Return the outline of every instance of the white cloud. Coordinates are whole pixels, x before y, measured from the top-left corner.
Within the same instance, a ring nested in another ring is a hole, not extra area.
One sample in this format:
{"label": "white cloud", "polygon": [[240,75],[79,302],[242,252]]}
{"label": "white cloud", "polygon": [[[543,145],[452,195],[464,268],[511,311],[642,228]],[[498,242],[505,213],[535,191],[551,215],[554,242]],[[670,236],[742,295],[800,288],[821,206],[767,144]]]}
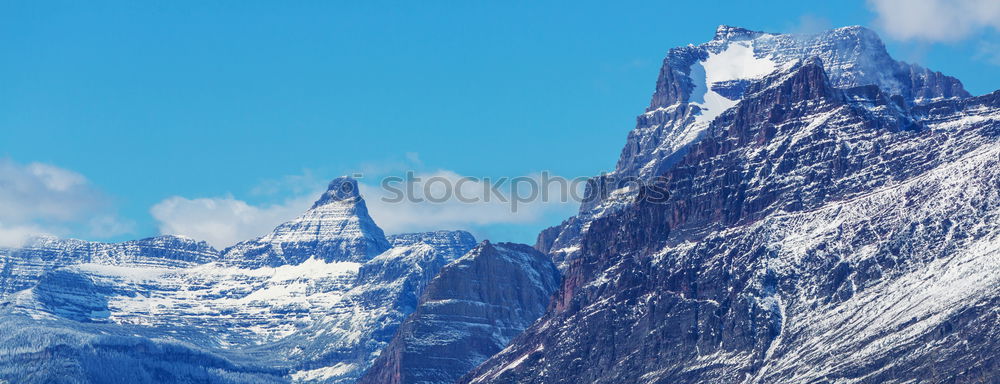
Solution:
{"label": "white cloud", "polygon": [[11,222],[28,222],[39,219],[62,221],[72,220],[91,207],[104,203],[102,196],[88,185],[84,177],[71,171],[44,164],[36,163],[21,165],[9,159],[0,159],[0,206],[4,207],[0,213],[0,220]]}
{"label": "white cloud", "polygon": [[[579,205],[571,198],[561,199],[563,187],[556,183],[548,183],[548,201],[543,201],[540,197],[514,204],[512,200],[510,182],[496,189],[501,195],[493,195],[486,201],[486,193],[492,187],[484,180],[458,182],[464,178],[451,170],[415,174],[420,181],[411,183],[413,194],[409,194],[401,201],[390,201],[399,194],[382,187],[382,180],[359,180],[359,187],[375,222],[389,234],[446,229],[473,229],[494,224],[518,224],[539,222],[551,214],[567,216],[574,213]],[[219,249],[268,233],[276,226],[300,215],[321,195],[325,183],[317,183],[309,193],[297,195],[279,204],[257,206],[231,196],[212,198],[188,198],[176,196],[165,199],[151,208],[152,215],[159,223],[160,233],[183,235],[208,242]],[[542,175],[520,179],[520,194],[526,200],[533,191],[528,178],[541,185]],[[290,190],[279,182],[267,182],[267,191]],[[302,188],[302,176],[281,178]],[[394,187],[406,192],[405,183],[395,183]],[[461,190],[461,194],[456,194],[456,184]],[[438,201],[448,194],[448,199]]]}
{"label": "white cloud", "polygon": [[130,232],[131,224],[120,219],[110,209],[109,198],[99,191],[81,174],[52,165],[40,163],[20,164],[4,157],[0,162],[0,246],[18,246],[30,236],[42,234],[64,235],[77,233],[100,237],[108,237]]}
{"label": "white cloud", "polygon": [[891,37],[903,40],[916,40],[932,42],[941,41],[957,41],[981,30],[989,28],[1000,30],[1000,1],[993,0],[869,0],[869,5],[877,14],[876,23]]}
{"label": "white cloud", "polygon": [[28,239],[33,236],[51,233],[51,231],[32,224],[11,225],[0,222],[0,247],[19,247]]}
{"label": "white cloud", "polygon": [[[519,224],[536,223],[552,214],[570,215],[576,212],[579,205],[569,194],[569,189],[557,183],[548,183],[544,188],[541,174],[519,178],[517,190],[513,189],[510,181],[493,189],[499,179],[469,178],[447,170],[417,174],[414,179],[420,181],[394,183],[389,186],[394,190],[383,188],[381,181],[371,185],[362,183],[360,187],[373,218],[387,233],[399,233],[445,229],[469,229],[496,224]],[[547,190],[547,199],[542,198],[542,188]],[[519,202],[513,199],[514,192],[522,198]],[[578,184],[577,194],[582,193],[582,184]],[[401,196],[403,201],[396,201]]]}
{"label": "white cloud", "polygon": [[251,239],[270,232],[276,226],[299,215],[307,209],[317,197],[318,193],[313,196],[306,196],[290,199],[281,204],[262,206],[254,206],[230,196],[217,198],[200,198],[190,199],[178,196],[170,197],[158,203],[151,208],[151,214],[159,223],[160,234],[182,235],[205,241],[217,248],[223,248],[244,240]]}

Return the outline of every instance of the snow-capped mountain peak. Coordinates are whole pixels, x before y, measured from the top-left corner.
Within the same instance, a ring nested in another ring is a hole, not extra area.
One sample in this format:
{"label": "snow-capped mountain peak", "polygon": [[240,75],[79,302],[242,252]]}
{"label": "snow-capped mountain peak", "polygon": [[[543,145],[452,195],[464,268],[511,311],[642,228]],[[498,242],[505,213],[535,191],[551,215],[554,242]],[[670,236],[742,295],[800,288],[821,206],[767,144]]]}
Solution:
{"label": "snow-capped mountain peak", "polygon": [[324,205],[340,202],[355,202],[361,199],[361,197],[356,180],[347,176],[334,179],[329,184],[326,192],[312,205],[312,210]]}
{"label": "snow-capped mountain peak", "polygon": [[[614,177],[597,178],[605,200],[581,208],[581,214],[540,234],[538,248],[550,254],[564,269],[563,283],[547,313],[503,351],[473,370],[460,383],[686,382],[727,383],[840,382],[994,382],[999,268],[996,243],[1000,238],[998,192],[1000,102],[996,94],[972,98],[954,78],[891,59],[875,33],[862,27],[847,27],[811,35],[766,34],[723,25],[709,43],[672,49],[665,60],[651,105],[630,134],[615,175],[657,179],[656,187],[670,192],[666,201],[624,197]],[[716,112],[696,93],[700,84],[732,105]]]}
{"label": "snow-capped mountain peak", "polygon": [[327,191],[315,202],[313,206],[299,217],[280,225],[271,233],[256,239],[239,243],[223,251],[223,259],[230,264],[244,266],[275,266],[300,263],[313,257],[329,262],[334,261],[365,262],[391,247],[382,229],[377,226],[369,214],[365,203],[359,192],[356,180],[341,176],[330,183]]}
{"label": "snow-capped mountain peak", "polygon": [[[614,174],[594,179],[603,199],[582,206],[580,214],[542,233],[536,246],[481,241],[461,230],[387,235],[371,219],[355,179],[338,177],[307,211],[260,237],[219,252],[200,241],[168,236],[115,244],[41,238],[20,249],[0,249],[0,382],[46,382],[391,383],[574,383],[995,382],[1000,294],[1000,92],[971,98],[956,79],[890,58],[874,31],[850,26],[811,35],[784,35],[722,25],[710,42],[672,49],[664,61],[650,108],[639,116]],[[618,177],[655,178],[655,182],[624,185]],[[653,190],[669,192],[661,199],[641,199]]]}

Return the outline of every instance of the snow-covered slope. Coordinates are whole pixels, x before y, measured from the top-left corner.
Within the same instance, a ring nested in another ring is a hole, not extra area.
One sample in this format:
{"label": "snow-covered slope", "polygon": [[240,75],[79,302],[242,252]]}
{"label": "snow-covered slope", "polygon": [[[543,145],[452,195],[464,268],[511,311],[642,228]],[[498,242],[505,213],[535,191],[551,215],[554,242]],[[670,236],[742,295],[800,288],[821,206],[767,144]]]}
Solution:
{"label": "snow-covered slope", "polygon": [[[891,59],[873,32],[853,26],[808,36],[778,35],[723,26],[709,43],[672,49],[664,62],[651,103],[630,134],[614,174],[594,180],[598,199],[582,205],[580,214],[540,234],[537,246],[565,272],[551,302],[545,304],[558,275],[544,256],[518,245],[485,243],[477,248],[470,234],[453,230],[386,237],[369,216],[353,179],[337,179],[309,211],[260,238],[235,245],[220,254],[203,243],[171,236],[113,245],[43,238],[24,249],[0,251],[0,382],[290,382],[354,383],[367,372],[366,383],[449,382],[485,358],[460,383],[833,383],[994,382],[1000,366],[1000,92],[972,98],[954,78]],[[650,182],[641,186],[617,182],[630,176]]]}
{"label": "snow-covered slope", "polygon": [[394,237],[395,247],[364,264],[359,271],[356,283],[329,312],[310,326],[268,347],[289,359],[294,371],[292,377],[303,382],[352,383],[367,369],[396,332],[397,327],[417,307],[418,299],[427,285],[443,267],[469,251],[475,244],[475,240],[469,233],[458,231],[441,231]]}
{"label": "snow-covered slope", "polygon": [[819,59],[833,86],[842,89],[873,85],[890,97],[898,95],[906,104],[924,104],[936,101],[961,99],[969,96],[959,80],[917,66],[892,60],[876,33],[862,27],[845,27],[813,35],[773,34],[720,25],[713,40],[701,45],[672,49],[665,60],[650,107],[640,116],[638,125],[632,134],[616,169],[618,176],[650,176],[662,171],[663,161],[697,139],[711,121],[742,98],[745,89],[751,82],[802,60],[813,58]]}
{"label": "snow-covered slope", "polygon": [[223,261],[236,266],[249,267],[277,266],[300,263],[311,258],[317,258],[329,262],[337,261],[364,262],[388,249],[390,245],[383,232],[369,216],[365,202],[360,196],[356,180],[344,177],[332,181],[324,194],[311,208],[298,218],[280,225],[271,233],[256,239],[237,244],[223,251]]}
{"label": "snow-covered slope", "polygon": [[10,313],[0,313],[0,380],[11,383],[55,383],[78,384],[109,383],[147,384],[178,383],[259,384],[289,383],[285,370],[272,368],[253,356],[236,351],[222,352],[194,344],[172,340],[169,333],[155,334],[128,326],[84,323],[60,319],[53,320],[35,319]]}
{"label": "snow-covered slope", "polygon": [[[828,383],[992,382],[1000,371],[998,306],[1000,296],[1000,92],[973,98],[912,86],[926,81],[892,82],[906,65],[893,66],[866,55],[850,55],[860,50],[784,63],[772,56],[776,70],[746,83],[736,104],[716,117],[669,162],[654,159],[658,182],[632,192],[631,196],[667,196],[660,199],[610,197],[558,229],[543,233],[540,244],[564,262],[565,279],[546,315],[499,353],[461,380],[470,383],[688,383]],[[720,27],[723,37],[752,38],[761,58],[774,50],[758,50],[767,35]],[[829,31],[818,46],[842,47],[840,37],[856,28]],[[574,254],[566,260],[558,252],[561,235],[571,235]],[[673,137],[633,132],[628,145],[640,134],[654,148]],[[682,130],[696,123],[688,120],[675,126]],[[858,79],[878,80],[870,84],[857,84]],[[628,146],[625,155],[640,153]]]}
{"label": "snow-covered slope", "polygon": [[[195,330],[212,334],[212,339],[221,346],[233,344],[259,343],[283,337],[307,325],[339,301],[342,295],[353,286],[361,264],[350,262],[325,262],[314,258],[300,264],[268,268],[244,269],[213,263],[182,269],[121,267],[90,263],[66,267],[46,274],[34,288],[12,295],[10,301],[15,307],[34,310],[39,313],[82,321],[141,325],[158,328],[178,328],[186,331]],[[85,301],[89,304],[67,305],[69,299]]]}
{"label": "snow-covered slope", "polygon": [[17,291],[32,287],[44,273],[60,267],[81,263],[95,263],[109,265],[140,267],[181,268],[209,262],[218,259],[219,253],[206,243],[178,236],[161,236],[146,239],[110,244],[71,239],[60,239],[52,237],[39,237],[32,239],[22,248],[14,249],[0,249],[0,298]]}
{"label": "snow-covered slope", "polygon": [[[187,248],[162,250],[171,262],[151,262],[143,258],[78,251],[75,258],[64,258],[38,269],[31,279],[22,279],[30,288],[5,297],[0,316],[16,322],[28,317],[53,327],[53,331],[80,339],[71,348],[92,348],[93,332],[124,332],[135,339],[126,343],[196,345],[208,353],[226,357],[234,352],[251,353],[261,368],[281,373],[276,378],[305,382],[350,382],[364,371],[394,334],[395,329],[414,308],[423,289],[442,267],[461,256],[475,245],[475,238],[463,231],[448,231],[395,235],[387,239],[368,215],[353,179],[335,179],[326,193],[302,217],[277,227],[272,234],[228,249],[219,261],[213,249],[200,264],[173,254]],[[77,325],[94,330],[80,335]]]}
{"label": "snow-covered slope", "polygon": [[910,64],[892,60],[876,33],[862,27],[846,27],[811,35],[778,34],[752,31],[732,26],[720,26],[712,40],[706,43],[671,49],[664,60],[649,107],[637,119],[636,127],[630,132],[614,172],[592,180],[595,188],[588,192],[597,197],[582,204],[579,215],[558,226],[543,232],[538,241],[539,250],[553,254],[561,269],[567,268],[566,259],[571,259],[579,248],[578,236],[592,220],[626,205],[634,196],[636,190],[627,188],[635,183],[632,179],[650,180],[662,174],[685,156],[693,143],[699,141],[716,118],[739,102],[750,84],[776,72],[786,70],[802,60],[818,59],[832,86],[841,89],[875,89],[886,99],[906,107],[946,100],[960,100],[969,96],[957,79]]}

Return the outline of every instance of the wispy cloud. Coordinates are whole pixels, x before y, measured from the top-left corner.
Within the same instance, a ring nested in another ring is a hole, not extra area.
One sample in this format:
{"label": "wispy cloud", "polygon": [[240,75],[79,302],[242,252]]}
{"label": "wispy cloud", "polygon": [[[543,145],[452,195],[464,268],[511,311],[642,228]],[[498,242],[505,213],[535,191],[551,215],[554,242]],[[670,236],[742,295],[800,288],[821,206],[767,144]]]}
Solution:
{"label": "wispy cloud", "polygon": [[43,234],[66,235],[70,233],[78,233],[100,238],[110,237],[130,232],[134,224],[118,217],[110,204],[110,199],[96,188],[81,174],[49,164],[39,163],[22,164],[4,157],[0,162],[0,246],[18,246],[30,236]]}
{"label": "wispy cloud", "polygon": [[[444,229],[461,229],[474,230],[481,227],[498,224],[524,224],[535,223],[554,215],[569,216],[577,210],[579,203],[568,195],[570,187],[555,183],[544,183],[541,174],[520,177],[512,183],[510,178],[502,184],[500,178],[490,179],[464,176],[450,170],[416,173],[413,178],[420,181],[396,183],[389,190],[380,182],[376,184],[361,183],[359,187],[366,198],[372,216],[381,227],[390,233],[398,233]],[[582,194],[583,184],[579,184],[573,193]],[[404,196],[400,200],[400,190]]]}
{"label": "wispy cloud", "polygon": [[1000,1],[989,0],[869,0],[868,3],[877,16],[876,24],[891,37],[901,40],[914,40],[928,42],[957,41],[985,29],[1000,30]]}
{"label": "wispy cloud", "polygon": [[[541,199],[541,189],[532,191],[531,180],[541,188],[541,175],[533,175],[519,179],[522,187],[519,192],[508,183],[495,188],[497,180],[465,177],[449,169],[414,173],[415,182],[394,183],[392,190],[383,186],[384,177],[360,177],[359,187],[375,222],[388,233],[400,233],[447,229],[464,229],[476,232],[481,228],[498,224],[528,224],[548,220],[554,215],[560,218],[574,214],[579,204],[571,198],[561,199],[563,185],[551,183],[547,185],[547,199]],[[327,180],[320,181],[309,172],[266,182],[252,190],[251,194],[284,192],[290,197],[277,204],[253,204],[232,196],[200,198],[170,197],[152,206],[151,213],[158,222],[160,233],[183,235],[206,241],[216,247],[221,248],[268,233],[279,224],[297,217],[311,206],[324,190]],[[415,156],[409,156],[409,164],[420,162]],[[405,198],[399,199],[399,191],[405,191]],[[522,198],[515,202],[514,193]],[[540,195],[529,199],[532,192]],[[494,193],[487,200],[486,193]]]}
{"label": "wispy cloud", "polygon": [[154,205],[149,212],[158,221],[160,234],[182,235],[205,241],[217,248],[224,248],[240,241],[254,238],[269,232],[277,225],[297,216],[309,208],[315,196],[304,196],[293,198],[279,204],[256,206],[230,196],[207,198],[195,198],[191,199],[178,196],[172,196]]}
{"label": "wispy cloud", "polygon": [[28,239],[33,236],[44,234],[50,234],[54,231],[29,223],[10,223],[0,222],[0,247],[19,247]]}

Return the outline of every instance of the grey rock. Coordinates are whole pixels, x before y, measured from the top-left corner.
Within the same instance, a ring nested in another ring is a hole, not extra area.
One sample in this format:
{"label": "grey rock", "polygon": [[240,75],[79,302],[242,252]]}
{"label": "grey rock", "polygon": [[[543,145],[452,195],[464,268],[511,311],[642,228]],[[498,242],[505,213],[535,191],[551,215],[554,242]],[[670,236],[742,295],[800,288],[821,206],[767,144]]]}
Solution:
{"label": "grey rock", "polygon": [[229,264],[242,267],[271,267],[299,264],[313,257],[327,262],[338,261],[365,262],[389,249],[390,245],[383,232],[370,217],[365,203],[359,194],[356,180],[342,176],[332,181],[327,190],[314,204],[311,208],[298,218],[280,225],[271,233],[256,239],[239,243],[223,251],[223,260]]}
{"label": "grey rock", "polygon": [[[1000,104],[996,95],[951,97],[939,92],[942,101],[917,100],[889,81],[868,86],[853,80],[887,73],[849,73],[860,68],[895,70],[881,61],[849,63],[834,66],[823,57],[800,62],[747,84],[737,104],[712,120],[698,137],[654,171],[658,180],[609,205],[607,201],[567,222],[575,236],[559,248],[557,230],[545,231],[538,248],[554,250],[577,247],[573,257],[564,259],[564,281],[546,315],[499,353],[462,378],[461,383],[607,383],[964,382],[991,382],[999,372],[996,310],[1000,293],[1000,185]],[[757,35],[743,30],[721,29],[725,38]]]}
{"label": "grey rock", "polygon": [[550,297],[557,287],[559,280],[558,272],[546,256],[526,245],[506,243],[493,244],[484,242],[464,256],[445,267],[428,285],[418,307],[400,327],[391,343],[383,350],[374,364],[357,383],[362,384],[438,384],[453,383],[490,356],[502,350],[512,338],[519,334],[544,313]]}
{"label": "grey rock", "polygon": [[39,237],[32,239],[23,247],[15,249],[0,249],[0,298],[32,286],[47,272],[69,265],[84,263],[98,263],[110,265],[145,267],[180,268],[210,262],[219,258],[219,253],[205,242],[177,236],[160,236],[146,239],[114,243],[105,243],[50,237]]}

